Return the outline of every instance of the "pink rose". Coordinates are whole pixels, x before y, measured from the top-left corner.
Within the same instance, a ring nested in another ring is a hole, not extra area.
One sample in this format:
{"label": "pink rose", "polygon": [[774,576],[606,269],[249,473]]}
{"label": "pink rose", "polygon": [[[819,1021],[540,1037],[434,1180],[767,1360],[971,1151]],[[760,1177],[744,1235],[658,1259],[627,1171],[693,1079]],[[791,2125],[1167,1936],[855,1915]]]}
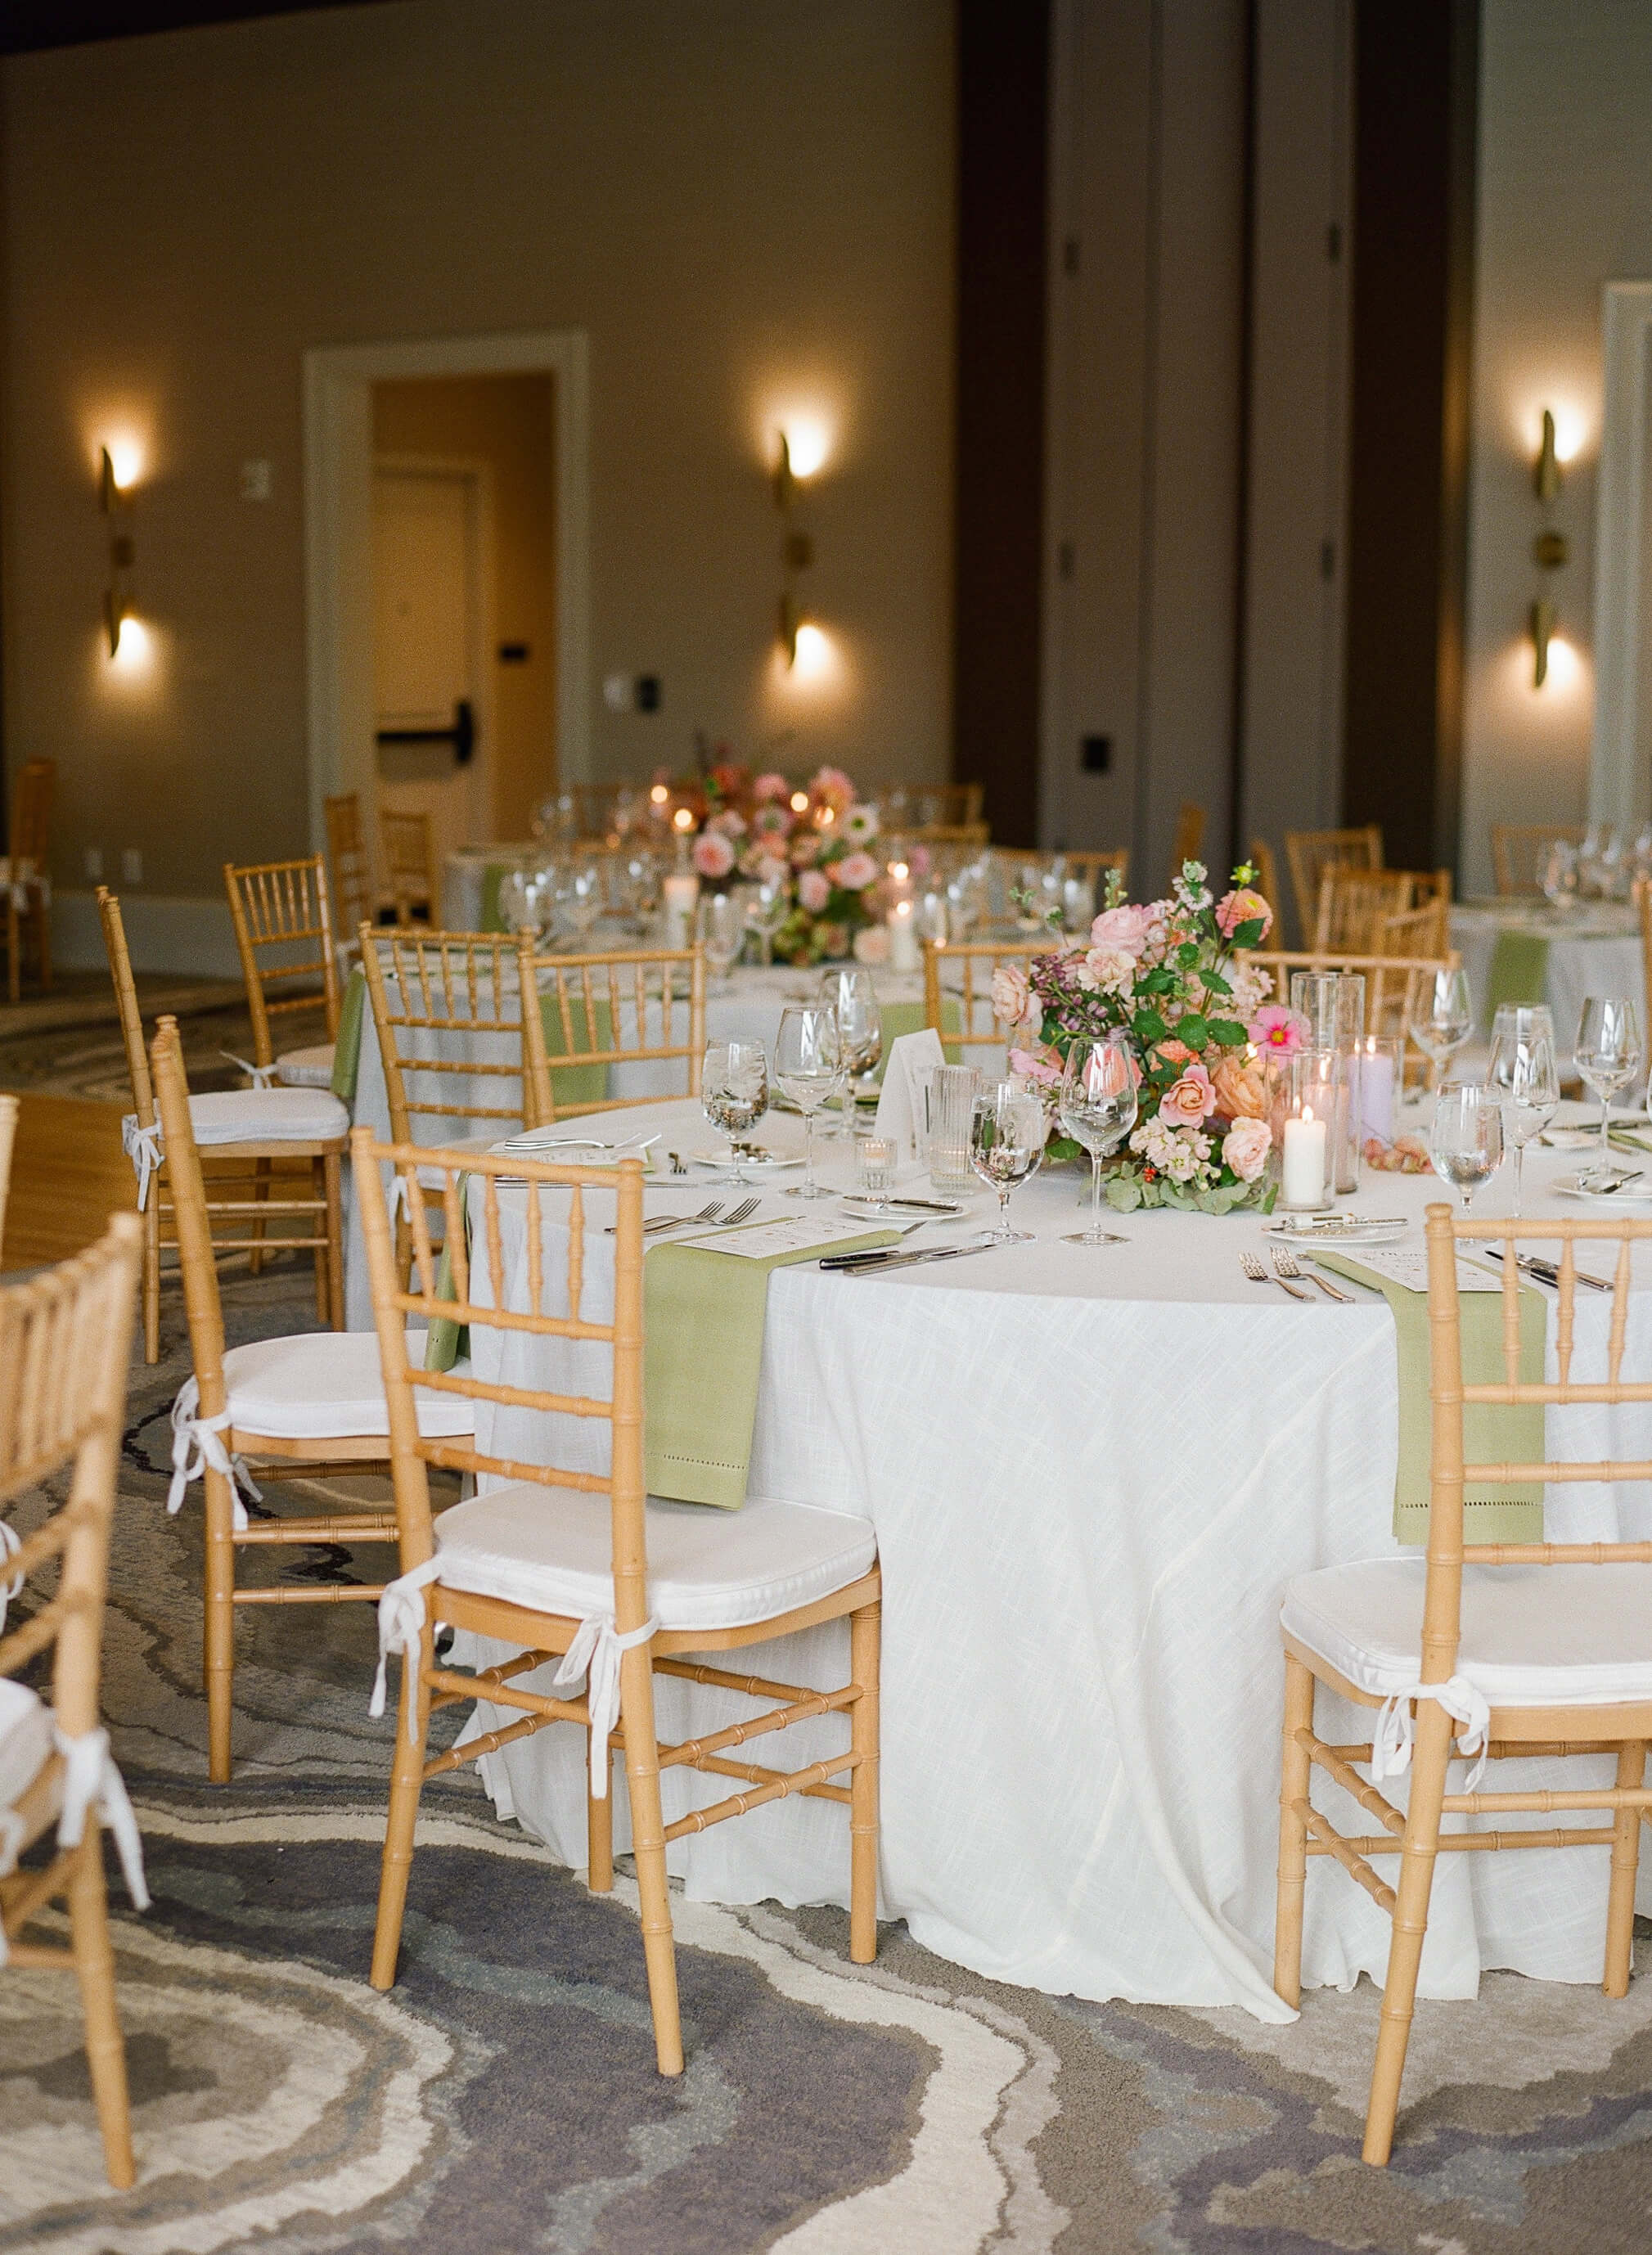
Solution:
{"label": "pink rose", "polygon": [[870,854],[858,850],[845,856],[832,873],[837,883],[846,890],[859,891],[872,884],[880,875],[879,866]]}
{"label": "pink rose", "polygon": [[791,785],[784,775],[771,771],[757,776],[752,785],[752,797],[758,805],[770,802],[786,802],[791,797]]}
{"label": "pink rose", "polygon": [[844,771],[824,764],[810,781],[809,792],[812,799],[840,814],[855,803],[856,794],[854,783]]}
{"label": "pink rose", "polygon": [[1091,942],[1093,948],[1119,951],[1138,959],[1146,945],[1151,919],[1149,909],[1141,904],[1123,904],[1096,916],[1091,929]]}
{"label": "pink rose", "polygon": [[734,867],[735,857],[734,847],[727,836],[719,832],[707,830],[697,838],[692,850],[692,865],[701,876],[714,882],[727,876]]}
{"label": "pink rose", "polygon": [[1289,1055],[1302,1049],[1310,1026],[1305,1016],[1279,1004],[1268,1004],[1260,1008],[1247,1028],[1248,1037],[1259,1049]]}
{"label": "pink rose", "polygon": [[1031,996],[1028,974],[1020,965],[1002,963],[994,970],[991,985],[991,1001],[994,1018],[1006,1026],[1037,1025],[1042,1022],[1042,1010]]}
{"label": "pink rose", "polygon": [[824,910],[830,896],[831,887],[826,875],[819,869],[808,868],[802,873],[798,881],[798,895],[800,904],[806,912],[817,916]]}
{"label": "pink rose", "polygon": [[1095,945],[1085,952],[1075,974],[1078,985],[1092,992],[1117,994],[1132,986],[1136,970],[1136,958],[1122,947]]}
{"label": "pink rose", "polygon": [[801,868],[812,865],[817,859],[821,850],[822,841],[819,834],[812,830],[805,830],[798,832],[791,842],[790,857],[793,866]]}
{"label": "pink rose", "polygon": [[1255,1180],[1262,1171],[1273,1141],[1267,1121],[1248,1116],[1234,1122],[1221,1145],[1224,1163],[1240,1180],[1248,1183]]}
{"label": "pink rose", "polygon": [[1216,1099],[1208,1072],[1202,1065],[1190,1065],[1178,1080],[1159,1099],[1159,1117],[1173,1126],[1199,1126],[1216,1110]]}
{"label": "pink rose", "polygon": [[1043,1051],[1037,1053],[1017,1047],[1010,1050],[1007,1059],[1011,1076],[1030,1079],[1041,1086],[1058,1087],[1063,1077],[1063,1064],[1058,1055]]}
{"label": "pink rose", "polygon": [[1262,896],[1248,888],[1228,892],[1215,907],[1215,921],[1224,938],[1231,938],[1240,925],[1251,921],[1261,920],[1262,938],[1265,939],[1273,920],[1271,909]]}

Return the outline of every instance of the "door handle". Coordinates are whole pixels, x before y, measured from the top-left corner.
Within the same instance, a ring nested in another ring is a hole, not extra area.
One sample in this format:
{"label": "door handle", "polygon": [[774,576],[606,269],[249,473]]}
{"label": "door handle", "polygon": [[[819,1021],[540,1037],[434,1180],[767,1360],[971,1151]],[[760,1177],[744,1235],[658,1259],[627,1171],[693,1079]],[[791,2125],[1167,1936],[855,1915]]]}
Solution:
{"label": "door handle", "polygon": [[452,742],[456,765],[469,764],[474,755],[476,732],[473,706],[468,698],[456,700],[453,723],[450,727],[439,729],[382,729],[375,732],[377,745]]}

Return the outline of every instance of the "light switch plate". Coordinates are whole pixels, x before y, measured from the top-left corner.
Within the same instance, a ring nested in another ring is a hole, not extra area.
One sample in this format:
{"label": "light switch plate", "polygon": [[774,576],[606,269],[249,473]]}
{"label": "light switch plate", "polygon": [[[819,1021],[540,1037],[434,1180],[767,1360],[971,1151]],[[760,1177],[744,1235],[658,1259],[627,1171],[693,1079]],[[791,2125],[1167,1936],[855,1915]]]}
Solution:
{"label": "light switch plate", "polygon": [[143,881],[143,855],[140,849],[128,848],[123,850],[121,857],[122,882],[126,884],[140,884]]}

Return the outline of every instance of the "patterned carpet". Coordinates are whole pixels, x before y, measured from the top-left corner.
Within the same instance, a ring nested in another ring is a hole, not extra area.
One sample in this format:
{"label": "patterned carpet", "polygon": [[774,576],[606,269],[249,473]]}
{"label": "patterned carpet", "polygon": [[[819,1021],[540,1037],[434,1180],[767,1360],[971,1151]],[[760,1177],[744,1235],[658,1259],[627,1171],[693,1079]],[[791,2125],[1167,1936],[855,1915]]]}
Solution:
{"label": "patterned carpet", "polygon": [[[1295,2027],[1265,2029],[1243,2014],[1086,2004],[996,1987],[923,1951],[887,1926],[875,1968],[850,1967],[843,1914],[676,1905],[689,2070],[671,2084],[655,2075],[640,1946],[626,1887],[601,1900],[492,1809],[462,1774],[428,1793],[398,1986],[382,1999],[365,1984],[390,1726],[365,1718],[372,1640],[368,1607],[255,1610],[241,1620],[235,1786],[207,1788],[200,1681],[199,1506],[165,1517],[166,1405],[185,1369],[179,1308],[169,1293],[160,1369],[136,1373],[113,1575],[106,1706],[145,1834],[154,1909],[138,1919],[114,1892],[140,2179],[126,2196],[104,2188],[72,1985],[60,1976],[0,1976],[0,2249],[65,2255],[163,2255],[252,2247],[278,2255],[362,2255],[398,2244],[453,2255],[956,2255],[1015,2249],[1029,2255],[1304,2255],[1336,2249],[1392,2255],[1627,2255],[1652,2244],[1652,1962],[1620,2005],[1595,1992],[1490,1977],[1478,2002],[1421,2008],[1394,2166],[1369,2172],[1357,2158],[1377,1998],[1317,1993]],[[306,1275],[228,1285],[232,1337],[306,1324]],[[313,1554],[297,1570],[322,1577],[354,1571],[348,1554]]]}
{"label": "patterned carpet", "polygon": [[[130,1082],[109,974],[69,974],[70,992],[0,1014],[0,1091],[88,1099],[131,1106]],[[225,982],[189,982],[146,976],[137,980],[146,1037],[152,1036],[156,1017],[163,1009],[179,1016],[190,1089],[197,1093],[248,1085],[235,1059],[253,1057],[253,1032],[243,994]],[[320,1008],[287,1015],[278,1021],[277,1043],[283,1050],[322,1043],[328,1037]]]}

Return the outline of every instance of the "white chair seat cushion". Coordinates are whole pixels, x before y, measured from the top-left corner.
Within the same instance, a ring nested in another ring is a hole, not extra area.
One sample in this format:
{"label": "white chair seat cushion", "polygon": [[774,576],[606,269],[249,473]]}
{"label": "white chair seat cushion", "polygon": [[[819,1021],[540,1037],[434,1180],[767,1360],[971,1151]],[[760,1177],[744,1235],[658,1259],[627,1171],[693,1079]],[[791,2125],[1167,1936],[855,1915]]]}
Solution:
{"label": "white chair seat cushion", "polygon": [[[294,1088],[238,1090],[192,1096],[189,1100],[192,1128],[198,1147],[280,1141],[318,1142],[347,1137],[350,1123],[347,1108],[328,1091]],[[129,1149],[137,1127],[137,1114],[130,1114],[123,1121]]]}
{"label": "white chair seat cushion", "polygon": [[335,1057],[335,1044],[325,1043],[284,1053],[276,1061],[276,1073],[278,1083],[285,1087],[318,1088],[330,1092]]}
{"label": "white chair seat cushion", "polygon": [[[239,1431],[286,1439],[338,1439],[355,1436],[388,1436],[389,1423],[376,1332],[316,1332],[262,1340],[233,1348],[224,1357],[224,1374],[232,1424]],[[467,1398],[420,1390],[414,1393],[421,1433],[432,1438],[468,1436],[474,1430],[474,1403]],[[408,1332],[408,1354],[416,1368],[423,1366],[427,1333]]]}
{"label": "white chair seat cushion", "polygon": [[[1464,1568],[1461,1642],[1455,1668],[1494,1706],[1572,1705],[1652,1700],[1652,1565],[1627,1563],[1601,1566]],[[1360,1689],[1380,1699],[1415,1683],[1419,1678],[1425,1569],[1421,1559],[1390,1558],[1330,1568],[1296,1577],[1288,1585],[1282,1610],[1282,1627]]]}
{"label": "white chair seat cushion", "polygon": [[53,1751],[53,1713],[33,1691],[9,1678],[0,1678],[0,1810],[12,1807],[28,1788]]}
{"label": "white chair seat cushion", "polygon": [[[647,1501],[648,1600],[664,1629],[685,1631],[749,1626],[828,1596],[868,1573],[877,1558],[875,1529],[862,1518],[789,1502],[753,1499],[735,1513],[651,1498]],[[433,1521],[444,1585],[562,1615],[611,1614],[614,1603],[611,1518],[608,1499],[515,1483],[451,1507]]]}

